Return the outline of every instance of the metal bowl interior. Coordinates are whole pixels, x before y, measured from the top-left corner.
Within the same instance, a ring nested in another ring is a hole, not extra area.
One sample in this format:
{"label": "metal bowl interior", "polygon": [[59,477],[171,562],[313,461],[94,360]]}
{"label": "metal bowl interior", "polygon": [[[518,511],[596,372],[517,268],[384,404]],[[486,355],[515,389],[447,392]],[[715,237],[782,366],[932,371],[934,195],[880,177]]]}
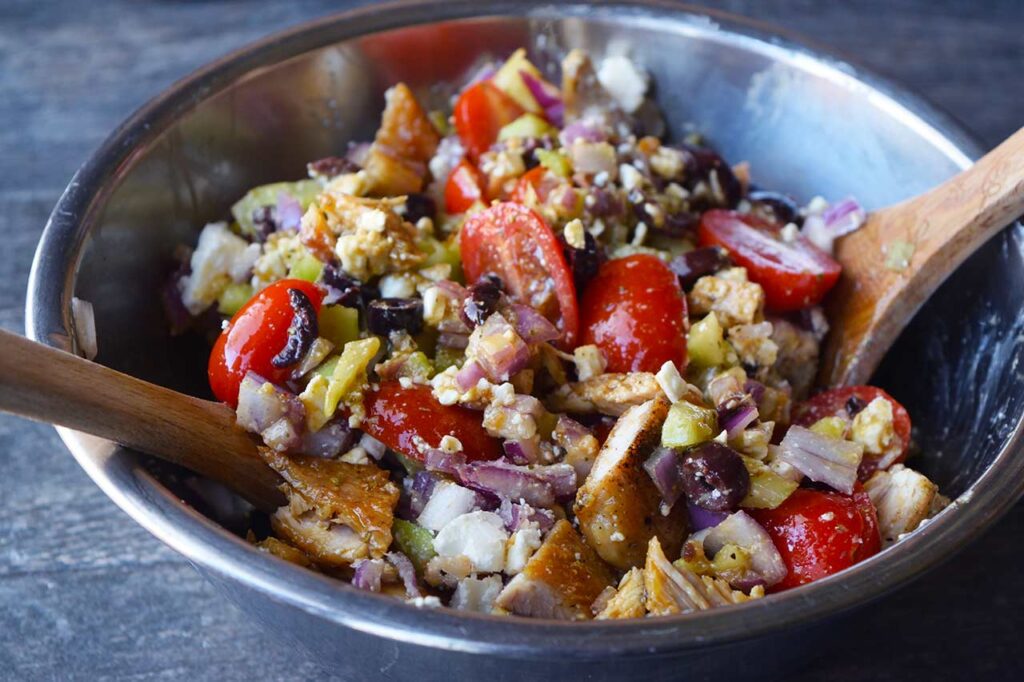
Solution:
{"label": "metal bowl interior", "polygon": [[[176,245],[193,242],[203,223],[223,217],[231,203],[251,185],[303,175],[306,161],[341,151],[349,141],[372,136],[386,87],[402,79],[429,98],[445,96],[435,84],[460,77],[484,55],[502,55],[523,44],[548,68],[570,47],[585,47],[598,54],[625,49],[649,70],[670,130],[677,136],[692,122],[732,160],[750,160],[755,181],[806,200],[817,193],[835,199],[852,193],[869,207],[886,205],[930,187],[968,165],[979,149],[952,120],[895,86],[749,22],[657,2],[580,4],[436,2],[374,7],[302,26],[235,53],[172,87],[124,123],[73,179],[50,219],[36,255],[28,298],[28,336],[53,346],[75,348],[69,305],[72,295],[89,300],[95,306],[101,363],[198,395],[207,395],[202,341],[170,339],[155,297]],[[917,439],[925,455],[915,462],[958,502],[901,544],[836,577],[746,605],[701,614],[632,622],[565,624],[422,610],[348,587],[263,555],[168,491],[139,455],[65,429],[60,434],[89,475],[132,517],[242,598],[272,602],[277,612],[299,612],[333,627],[337,623],[378,642],[403,642],[425,650],[582,661],[637,656],[661,657],[805,626],[876,598],[952,554],[1017,499],[1024,484],[1021,427],[1024,402],[1020,364],[1024,298],[1024,233],[1010,228],[972,258],[918,314],[881,371],[878,381],[907,405],[919,428]]]}

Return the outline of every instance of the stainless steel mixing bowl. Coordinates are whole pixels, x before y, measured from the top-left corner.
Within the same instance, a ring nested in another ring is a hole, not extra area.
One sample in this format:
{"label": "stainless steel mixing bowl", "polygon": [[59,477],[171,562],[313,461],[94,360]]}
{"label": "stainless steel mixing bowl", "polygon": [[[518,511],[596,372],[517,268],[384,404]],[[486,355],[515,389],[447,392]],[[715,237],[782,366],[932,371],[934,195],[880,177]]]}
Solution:
{"label": "stainless steel mixing bowl", "polygon": [[[731,160],[748,159],[759,183],[800,197],[857,195],[868,207],[884,205],[930,187],[969,164],[980,150],[951,119],[896,86],[748,21],[656,2],[567,4],[440,1],[376,6],[298,27],[234,53],[175,85],[126,121],[75,176],[52,215],[36,254],[28,298],[28,336],[63,349],[75,347],[69,304],[73,295],[94,302],[101,362],[159,383],[205,395],[205,357],[198,343],[168,338],[155,294],[175,244],[193,241],[203,222],[222,217],[233,200],[252,184],[303,175],[305,163],[372,135],[387,86],[400,79],[422,87],[462,74],[482,53],[501,54],[525,44],[547,66],[568,47],[629,51],[653,74],[656,95],[675,134],[694,121]],[[818,650],[820,639],[842,631],[836,615],[881,596],[951,555],[1010,507],[1024,487],[1021,427],[1024,399],[1020,369],[1024,262],[1021,230],[1008,229],[968,262],[917,317],[879,376],[915,417],[925,457],[916,462],[959,502],[900,544],[838,576],[745,605],[693,615],[632,621],[570,624],[422,610],[330,580],[260,553],[170,492],[138,454],[64,429],[60,435],[88,474],[127,514],[184,555],[239,605],[282,636],[310,649],[330,670],[348,679],[616,679],[640,672],[645,679],[767,676]]]}

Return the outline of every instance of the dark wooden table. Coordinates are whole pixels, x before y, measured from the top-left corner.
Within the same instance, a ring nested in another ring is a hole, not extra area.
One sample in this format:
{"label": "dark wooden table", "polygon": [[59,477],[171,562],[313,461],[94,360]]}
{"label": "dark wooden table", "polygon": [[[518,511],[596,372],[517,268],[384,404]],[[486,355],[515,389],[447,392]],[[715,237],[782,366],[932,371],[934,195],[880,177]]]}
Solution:
{"label": "dark wooden table", "polygon": [[[294,649],[271,638],[215,592],[180,556],[161,544],[119,511],[80,470],[50,427],[0,416],[0,599],[0,673],[5,679],[232,680],[309,678],[326,676]],[[356,3],[324,0],[190,0],[0,0],[0,326],[22,332],[24,292],[32,254],[45,219],[74,170],[123,117],[175,80],[210,59],[270,32]],[[787,26],[903,82],[956,115],[990,147],[1024,123],[1024,2],[1018,0],[863,0],[836,2],[801,0],[727,0],[721,8]],[[1024,680],[1019,628],[1024,624],[1024,506],[1019,506],[989,532],[938,571],[855,616],[860,636],[827,653],[808,651],[809,666],[799,680]]]}

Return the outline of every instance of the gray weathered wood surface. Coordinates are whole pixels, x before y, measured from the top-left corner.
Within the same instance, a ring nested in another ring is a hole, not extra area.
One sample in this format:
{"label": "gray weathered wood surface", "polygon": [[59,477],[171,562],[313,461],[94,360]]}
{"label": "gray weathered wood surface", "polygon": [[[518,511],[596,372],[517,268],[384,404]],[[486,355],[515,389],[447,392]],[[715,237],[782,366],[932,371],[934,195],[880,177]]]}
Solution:
{"label": "gray weathered wood surface", "polygon": [[[231,680],[312,678],[326,675],[288,646],[277,643],[212,590],[185,561],[128,519],[86,478],[49,427],[0,416],[0,603],[0,675],[6,679]],[[327,0],[87,0],[0,0],[0,326],[22,332],[24,292],[32,253],[45,219],[73,171],[124,116],[175,80],[213,57],[279,28],[354,4]],[[788,26],[906,83],[962,119],[989,147],[1023,124],[1024,4],[1021,0],[853,0],[843,3],[805,0],[727,0],[718,7]],[[924,579],[855,616],[861,636],[810,664],[800,680],[1024,679],[1018,636],[1024,621],[1024,547],[1024,506],[1019,506],[969,550]]]}

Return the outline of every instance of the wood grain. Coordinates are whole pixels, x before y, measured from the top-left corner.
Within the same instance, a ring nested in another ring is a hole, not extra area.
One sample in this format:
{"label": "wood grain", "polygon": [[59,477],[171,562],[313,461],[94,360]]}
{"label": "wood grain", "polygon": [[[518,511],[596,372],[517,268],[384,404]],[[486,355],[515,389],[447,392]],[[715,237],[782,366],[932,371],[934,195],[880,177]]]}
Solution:
{"label": "wood grain", "polygon": [[[273,638],[214,591],[186,562],[119,511],[86,477],[50,427],[0,414],[0,679],[16,680],[167,680],[220,681],[337,679],[311,664],[293,644]],[[125,115],[200,64],[281,27],[358,4],[344,0],[92,0],[4,0],[0,5],[0,229],[5,254],[0,259],[0,327],[21,332],[25,290],[32,253],[49,212],[73,172]],[[1020,75],[1024,70],[1024,4],[1018,0],[851,0],[844,2],[801,0],[722,0],[713,6],[789,27],[899,80],[961,118],[990,146],[1020,127]],[[964,555],[854,617],[858,635],[827,652],[808,652],[807,670],[788,682],[1024,680],[1019,640],[1024,621],[1024,545],[1024,506],[1018,506]]]}
{"label": "wood grain", "polygon": [[236,425],[234,411],[226,405],[196,398],[146,382],[69,353],[42,345],[0,329],[0,410],[32,419],[74,429],[114,441],[186,468],[228,486],[256,507],[271,512],[285,502],[278,488],[282,479],[259,457],[256,440]]}
{"label": "wood grain", "polygon": [[[823,386],[866,384],[891,345],[922,304],[957,267],[989,238],[1024,214],[1024,128],[1020,129],[970,168],[930,191],[898,204],[872,212],[861,229],[837,240],[836,257],[843,267],[842,278],[826,304],[831,331],[824,350],[819,382]],[[906,263],[890,262],[902,247],[907,249]]]}

